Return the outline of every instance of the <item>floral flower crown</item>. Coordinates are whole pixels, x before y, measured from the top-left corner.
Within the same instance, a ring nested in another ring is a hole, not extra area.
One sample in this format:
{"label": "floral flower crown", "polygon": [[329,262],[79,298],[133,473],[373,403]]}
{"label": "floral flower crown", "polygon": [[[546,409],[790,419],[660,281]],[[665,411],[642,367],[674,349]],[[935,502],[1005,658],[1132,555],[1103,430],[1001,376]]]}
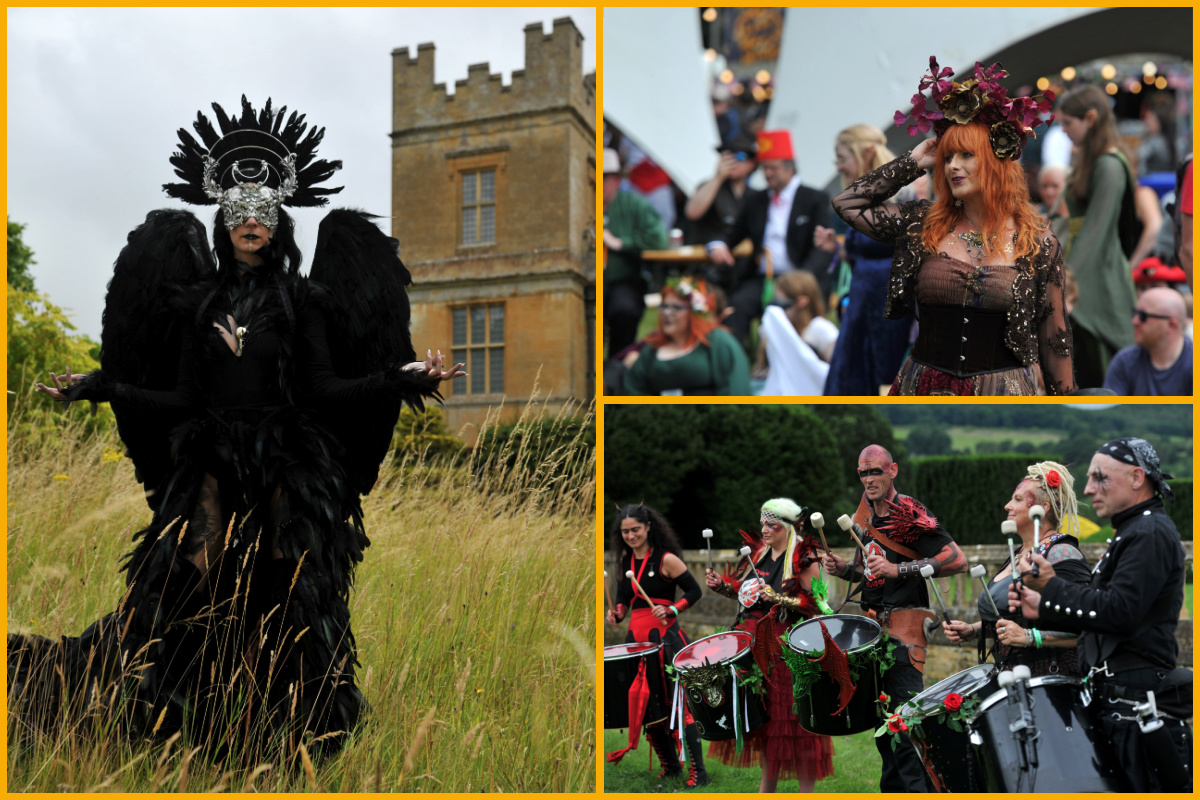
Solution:
{"label": "floral flower crown", "polygon": [[706,283],[702,280],[696,280],[686,277],[668,279],[665,285],[689,305],[692,314],[705,316],[709,314],[711,310]]}
{"label": "floral flower crown", "polygon": [[[1050,111],[1055,95],[1051,92],[1032,97],[1010,97],[998,81],[1009,76],[998,61],[989,68],[976,61],[973,77],[960,83],[949,80],[954,71],[947,67],[940,69],[935,57],[931,55],[929,73],[922,76],[917,94],[912,97],[912,110],[907,115],[898,110],[894,114],[895,125],[906,125],[909,135],[928,132],[932,128],[939,137],[954,124],[965,124],[977,121],[989,126],[989,136],[993,153],[1002,160],[1019,158],[1022,149],[1030,136],[1036,136],[1033,128],[1041,124],[1052,124],[1054,116],[1045,122],[1039,116]],[[931,88],[932,107],[927,106],[923,92]]]}

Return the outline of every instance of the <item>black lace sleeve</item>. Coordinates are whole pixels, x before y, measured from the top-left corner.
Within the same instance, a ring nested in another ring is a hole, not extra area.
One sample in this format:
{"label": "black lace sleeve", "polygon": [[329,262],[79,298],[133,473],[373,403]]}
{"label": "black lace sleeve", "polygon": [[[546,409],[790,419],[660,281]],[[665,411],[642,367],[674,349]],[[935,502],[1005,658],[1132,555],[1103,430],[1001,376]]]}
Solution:
{"label": "black lace sleeve", "polygon": [[1036,266],[1039,314],[1037,332],[1039,360],[1047,393],[1051,395],[1066,395],[1075,391],[1073,367],[1071,326],[1067,316],[1065,294],[1065,268],[1062,256],[1062,248],[1053,233],[1046,231],[1036,261]]}
{"label": "black lace sleeve", "polygon": [[886,203],[887,199],[893,196],[904,186],[914,181],[924,173],[908,153],[882,166],[859,177],[832,201],[834,210],[847,224],[878,241],[894,243],[906,232],[916,210],[913,203],[900,204]]}

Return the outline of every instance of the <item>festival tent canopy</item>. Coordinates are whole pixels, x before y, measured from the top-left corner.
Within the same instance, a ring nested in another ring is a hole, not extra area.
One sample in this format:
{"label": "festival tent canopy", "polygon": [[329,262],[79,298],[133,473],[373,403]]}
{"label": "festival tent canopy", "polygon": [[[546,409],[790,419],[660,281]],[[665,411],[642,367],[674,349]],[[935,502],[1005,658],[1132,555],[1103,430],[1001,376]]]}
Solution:
{"label": "festival tent canopy", "polygon": [[604,116],[634,140],[685,192],[691,193],[712,174],[716,163],[715,148],[720,142],[710,99],[698,14],[694,7],[663,8],[611,7],[604,10],[603,62],[602,75]]}

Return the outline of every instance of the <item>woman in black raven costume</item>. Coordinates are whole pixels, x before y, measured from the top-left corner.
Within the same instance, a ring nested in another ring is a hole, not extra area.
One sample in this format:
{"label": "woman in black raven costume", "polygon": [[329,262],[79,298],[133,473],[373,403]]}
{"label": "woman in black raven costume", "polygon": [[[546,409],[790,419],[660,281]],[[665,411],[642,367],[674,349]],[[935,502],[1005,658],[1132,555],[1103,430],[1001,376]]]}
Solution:
{"label": "woman in black raven costume", "polygon": [[156,210],[132,233],[116,264],[104,311],[100,370],[84,377],[68,375],[38,389],[56,398],[110,403],[154,515],[125,562],[127,589],[116,610],[76,637],[9,636],[10,706],[26,724],[41,725],[118,697],[130,732],[166,735],[186,725],[193,737],[217,747],[275,739],[289,753],[306,738],[311,752],[337,750],[357,721],[365,701],[354,683],[356,651],[347,608],[353,572],[367,545],[359,500],[374,484],[403,401],[421,409],[423,397],[438,397],[438,382],[462,375],[461,364],[443,370],[441,354],[416,362],[409,335],[408,273],[397,256],[397,244],[360,212],[334,209],[320,224],[310,281],[300,277],[293,222],[281,205],[319,206],[340,189],[318,188],[342,163],[314,159],[325,130],[307,127],[303,116],[267,105],[257,114],[244,96],[240,118],[213,104],[220,132],[200,113],[194,125],[201,141],[180,129],[180,150],[170,159],[185,182],[163,186],[169,195],[197,204],[217,204],[213,263],[202,224],[188,211]]}

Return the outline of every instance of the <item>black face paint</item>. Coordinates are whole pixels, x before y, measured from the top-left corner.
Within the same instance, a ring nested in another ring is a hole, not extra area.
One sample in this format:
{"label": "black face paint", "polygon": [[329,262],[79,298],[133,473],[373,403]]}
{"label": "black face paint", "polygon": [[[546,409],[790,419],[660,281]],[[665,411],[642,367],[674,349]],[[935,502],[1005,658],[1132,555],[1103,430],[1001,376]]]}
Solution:
{"label": "black face paint", "polygon": [[858,470],[858,476],[861,478],[882,476],[885,471],[881,468],[875,467],[877,468],[863,469]]}

